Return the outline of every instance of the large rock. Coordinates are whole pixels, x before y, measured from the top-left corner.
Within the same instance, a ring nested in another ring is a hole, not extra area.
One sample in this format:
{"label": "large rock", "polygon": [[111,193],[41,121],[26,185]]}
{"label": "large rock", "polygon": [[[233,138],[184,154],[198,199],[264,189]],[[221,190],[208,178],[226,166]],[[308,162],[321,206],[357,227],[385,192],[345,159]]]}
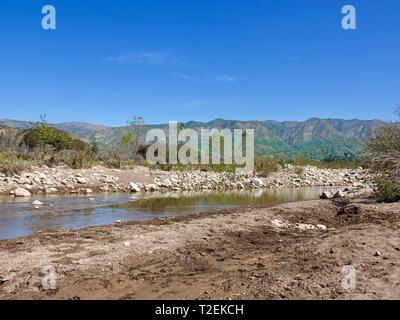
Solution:
{"label": "large rock", "polygon": [[14,190],[14,195],[17,197],[30,197],[31,195],[31,193],[27,190],[22,188],[18,188]]}
{"label": "large rock", "polygon": [[23,185],[24,184],[31,184],[31,183],[30,179],[29,179],[25,177],[21,177],[18,181],[18,183]]}
{"label": "large rock", "polygon": [[48,194],[54,194],[58,192],[58,190],[56,188],[52,187],[48,188],[45,188],[45,193]]}
{"label": "large rock", "polygon": [[259,187],[263,187],[264,185],[263,181],[259,178],[253,178],[252,181],[255,186]]}
{"label": "large rock", "polygon": [[145,190],[148,191],[157,191],[159,189],[157,185],[155,184],[149,184],[145,185]]}
{"label": "large rock", "polygon": [[77,180],[78,183],[81,184],[86,184],[87,182],[87,180],[86,179],[82,177],[78,177]]}
{"label": "large rock", "polygon": [[130,182],[129,185],[130,191],[133,192],[140,192],[141,190],[139,186],[135,183],[134,182]]}

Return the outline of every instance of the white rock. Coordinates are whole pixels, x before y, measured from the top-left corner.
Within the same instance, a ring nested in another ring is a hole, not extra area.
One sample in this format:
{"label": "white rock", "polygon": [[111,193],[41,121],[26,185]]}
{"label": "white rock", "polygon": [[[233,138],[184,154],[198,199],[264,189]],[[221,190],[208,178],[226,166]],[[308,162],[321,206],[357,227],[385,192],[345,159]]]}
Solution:
{"label": "white rock", "polygon": [[123,241],[123,245],[127,247],[131,246],[130,245],[130,242],[129,241],[125,241],[124,243]]}
{"label": "white rock", "polygon": [[78,183],[81,184],[86,184],[87,182],[87,180],[86,179],[82,177],[78,177],[77,180]]}
{"label": "white rock", "polygon": [[14,190],[14,195],[17,197],[30,197],[31,195],[31,193],[27,190],[22,188],[18,188]]}
{"label": "white rock", "polygon": [[51,187],[52,188],[46,188],[45,191],[46,194],[53,194],[58,192],[59,191],[55,188]]}
{"label": "white rock", "polygon": [[155,184],[149,184],[145,185],[146,192],[147,191],[157,191],[159,189],[157,185]]}
{"label": "white rock", "polygon": [[21,177],[18,181],[19,184],[31,184],[31,182],[28,178],[24,177]]}
{"label": "white rock", "polygon": [[253,178],[252,181],[257,187],[263,187],[264,185],[263,181],[259,178]]}
{"label": "white rock", "polygon": [[333,196],[333,198],[341,198],[345,196],[346,194],[346,193],[340,190],[336,192]]}
{"label": "white rock", "polygon": [[140,192],[141,190],[139,186],[135,183],[134,182],[130,182],[129,185],[130,191],[135,192]]}
{"label": "white rock", "polygon": [[296,229],[305,230],[311,230],[316,229],[316,226],[309,224],[299,223],[298,222],[295,226]]}
{"label": "white rock", "polygon": [[42,202],[38,200],[34,200],[32,203],[32,205],[36,206],[43,205],[43,203]]}

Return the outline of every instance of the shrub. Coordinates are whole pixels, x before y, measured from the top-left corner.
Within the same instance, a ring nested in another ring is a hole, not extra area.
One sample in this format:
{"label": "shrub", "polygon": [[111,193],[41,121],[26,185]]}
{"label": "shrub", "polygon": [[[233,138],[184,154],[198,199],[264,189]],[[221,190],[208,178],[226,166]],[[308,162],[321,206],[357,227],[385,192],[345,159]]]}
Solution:
{"label": "shrub", "polygon": [[92,149],[90,145],[79,139],[73,139],[70,144],[69,147],[69,149],[77,151],[92,151]]}
{"label": "shrub", "polygon": [[384,176],[386,180],[395,183],[400,184],[400,126],[395,126],[383,127],[377,130],[375,134],[371,136],[369,140],[366,144],[364,158],[366,162],[373,171]]}
{"label": "shrub", "polygon": [[18,147],[21,142],[21,131],[17,129],[14,128],[0,127],[0,150],[3,151],[12,151],[10,150],[16,151]]}
{"label": "shrub", "polygon": [[73,169],[77,169],[88,168],[92,166],[95,161],[95,155],[89,150],[83,150],[85,151],[77,150],[65,150],[61,151],[52,153],[50,157],[45,160],[45,164],[50,167],[62,164],[64,164]]}
{"label": "shrub", "polygon": [[393,203],[391,202],[396,202],[400,201],[400,185],[395,183],[389,182],[385,180],[380,180],[377,185],[377,193],[379,201]]}
{"label": "shrub", "polygon": [[53,147],[56,151],[68,149],[71,145],[72,139],[69,134],[62,130],[52,127],[45,125],[40,125],[31,129],[26,132],[23,138],[23,142],[28,148],[33,149],[42,147],[49,146]]}
{"label": "shrub", "polygon": [[266,157],[268,156],[260,156],[255,158],[255,161],[254,165],[255,169],[255,173],[261,176],[268,176],[273,173],[279,170],[279,169],[281,165],[281,161],[277,158],[272,156]]}
{"label": "shrub", "polygon": [[8,176],[15,174],[20,174],[22,171],[27,170],[30,168],[29,164],[25,161],[12,154],[0,153],[0,172]]}

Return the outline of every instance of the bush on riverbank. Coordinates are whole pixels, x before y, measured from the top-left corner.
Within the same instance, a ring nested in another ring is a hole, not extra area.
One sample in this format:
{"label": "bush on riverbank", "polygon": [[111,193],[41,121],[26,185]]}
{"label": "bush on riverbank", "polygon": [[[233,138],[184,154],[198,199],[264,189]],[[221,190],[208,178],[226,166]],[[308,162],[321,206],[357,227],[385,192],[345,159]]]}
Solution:
{"label": "bush on riverbank", "polygon": [[283,162],[277,158],[273,156],[256,156],[254,166],[255,170],[255,174],[266,177],[277,171],[283,166]]}
{"label": "bush on riverbank", "polygon": [[16,155],[9,153],[0,153],[0,173],[5,174],[3,175],[9,176],[14,174],[18,174],[25,170],[27,170],[31,167],[27,161],[17,157]]}
{"label": "bush on riverbank", "polygon": [[56,151],[70,149],[71,144],[73,140],[71,136],[67,132],[45,125],[40,125],[31,129],[30,129],[24,134],[22,142],[25,146],[31,150],[42,148],[48,146],[52,147]]}
{"label": "bush on riverbank", "polygon": [[396,202],[400,201],[400,125],[393,125],[380,128],[373,134],[370,137],[366,144],[364,156],[364,160],[370,170],[377,174],[380,178],[377,182],[377,194],[380,201],[385,202]]}
{"label": "bush on riverbank", "polygon": [[365,153],[365,160],[371,170],[383,176],[387,181],[400,184],[400,125],[384,127],[377,130],[375,134],[371,136],[369,140],[366,144]]}
{"label": "bush on riverbank", "polygon": [[379,201],[391,203],[400,201],[400,185],[395,183],[389,182],[384,180],[380,180],[377,185],[377,192]]}
{"label": "bush on riverbank", "polygon": [[30,129],[26,130],[20,130],[12,128],[1,128],[0,133],[0,172],[7,174],[17,174],[26,169],[32,165],[46,165],[51,167],[63,164],[75,169],[86,168],[90,167],[96,162],[96,151],[87,143],[79,139],[73,137],[66,132],[47,125],[43,122],[35,125]]}

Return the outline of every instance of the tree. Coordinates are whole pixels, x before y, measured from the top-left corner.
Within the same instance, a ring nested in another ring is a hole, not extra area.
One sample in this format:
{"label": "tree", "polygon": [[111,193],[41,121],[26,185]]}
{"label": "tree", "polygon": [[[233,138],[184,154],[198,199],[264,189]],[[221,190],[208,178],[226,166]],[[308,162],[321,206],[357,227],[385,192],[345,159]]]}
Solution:
{"label": "tree", "polygon": [[99,150],[98,142],[97,141],[95,135],[92,135],[89,140],[91,148],[91,150],[94,154],[98,154]]}
{"label": "tree", "polygon": [[137,153],[139,142],[141,129],[145,123],[144,118],[141,116],[134,116],[132,121],[128,121],[129,127],[129,132],[127,133],[122,137],[120,142],[127,144],[129,147],[133,158],[135,158]]}

